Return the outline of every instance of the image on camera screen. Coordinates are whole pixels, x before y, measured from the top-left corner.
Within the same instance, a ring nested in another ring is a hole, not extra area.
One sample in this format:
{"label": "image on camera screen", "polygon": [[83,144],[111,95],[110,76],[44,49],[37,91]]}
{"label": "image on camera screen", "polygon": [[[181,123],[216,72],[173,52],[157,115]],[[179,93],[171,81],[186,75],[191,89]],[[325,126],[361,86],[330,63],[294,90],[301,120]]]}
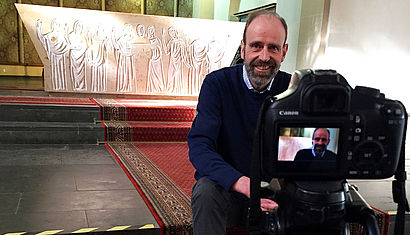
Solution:
{"label": "image on camera screen", "polygon": [[278,153],[277,160],[280,162],[292,162],[296,164],[305,164],[309,163],[310,166],[315,165],[323,167],[324,165],[327,169],[336,167],[338,149],[339,135],[340,129],[332,127],[280,127],[279,132]]}

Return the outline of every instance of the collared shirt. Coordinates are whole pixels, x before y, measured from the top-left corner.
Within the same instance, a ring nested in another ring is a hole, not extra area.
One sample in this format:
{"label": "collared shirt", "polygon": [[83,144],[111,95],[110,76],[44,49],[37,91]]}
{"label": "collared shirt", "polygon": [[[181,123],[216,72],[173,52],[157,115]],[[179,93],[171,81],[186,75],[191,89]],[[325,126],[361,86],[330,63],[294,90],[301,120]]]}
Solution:
{"label": "collared shirt", "polygon": [[248,89],[252,91],[252,92],[259,93],[263,93],[268,90],[270,90],[274,80],[274,78],[272,79],[265,90],[261,91],[256,90],[252,85],[247,75],[246,68],[245,70],[245,65],[243,65],[243,79]]}

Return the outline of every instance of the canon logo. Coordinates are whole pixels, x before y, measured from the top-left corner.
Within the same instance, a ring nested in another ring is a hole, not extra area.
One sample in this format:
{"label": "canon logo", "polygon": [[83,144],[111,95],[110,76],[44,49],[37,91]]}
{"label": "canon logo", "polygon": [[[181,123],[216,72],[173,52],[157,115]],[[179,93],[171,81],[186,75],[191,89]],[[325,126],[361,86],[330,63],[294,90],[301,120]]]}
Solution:
{"label": "canon logo", "polygon": [[281,110],[280,112],[279,110],[279,115],[282,116],[297,116],[299,115],[299,111],[285,111]]}

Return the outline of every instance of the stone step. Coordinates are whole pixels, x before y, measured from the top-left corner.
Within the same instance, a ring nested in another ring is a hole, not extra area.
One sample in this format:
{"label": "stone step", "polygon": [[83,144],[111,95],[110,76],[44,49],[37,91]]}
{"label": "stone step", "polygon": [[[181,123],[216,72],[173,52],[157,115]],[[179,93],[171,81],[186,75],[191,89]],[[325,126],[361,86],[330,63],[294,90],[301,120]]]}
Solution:
{"label": "stone step", "polygon": [[99,142],[104,140],[104,127],[100,124],[78,122],[77,123],[71,122],[22,122],[0,121],[0,143],[3,144],[96,144]]}
{"label": "stone step", "polygon": [[98,106],[84,106],[54,105],[47,105],[41,104],[37,105],[29,104],[0,104],[0,121],[23,122],[67,122],[74,123],[79,122],[90,123],[94,123],[95,121],[100,119],[100,110]]}

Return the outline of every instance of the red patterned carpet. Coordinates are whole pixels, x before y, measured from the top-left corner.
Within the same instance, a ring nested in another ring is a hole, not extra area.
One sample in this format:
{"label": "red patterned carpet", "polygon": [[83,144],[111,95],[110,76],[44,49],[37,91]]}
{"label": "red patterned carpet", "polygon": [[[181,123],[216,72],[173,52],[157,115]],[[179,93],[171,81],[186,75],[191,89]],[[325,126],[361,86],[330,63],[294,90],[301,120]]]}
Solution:
{"label": "red patterned carpet", "polygon": [[121,141],[126,142],[153,142],[151,141],[160,142],[180,142],[186,141],[187,135],[191,127],[191,123],[185,122],[184,123],[178,122],[173,123],[167,122],[103,122],[103,126],[105,127],[105,137],[108,142],[117,142]]}
{"label": "red patterned carpet", "polygon": [[188,147],[186,141],[187,136],[196,113],[196,102],[186,101],[143,100],[121,99],[94,99],[101,109],[101,122],[105,129],[105,137],[106,145],[126,172],[161,227],[161,234],[192,234],[192,222],[190,204],[191,189],[194,183],[194,169],[188,159]]}
{"label": "red patterned carpet", "polygon": [[149,157],[152,162],[164,173],[177,184],[180,189],[187,195],[190,196],[192,187],[194,185],[195,181],[193,176],[195,171],[192,165],[190,164],[188,154],[188,148],[187,143],[135,143],[134,145],[143,153]]}
{"label": "red patterned carpet", "polygon": [[105,137],[107,142],[181,142],[185,142],[192,122],[196,114],[196,102],[191,101],[155,100],[111,99],[94,99],[101,109],[101,120],[105,130]]}
{"label": "red patterned carpet", "polygon": [[123,99],[95,99],[95,102],[99,104],[101,108],[101,120],[106,121],[149,121],[172,122],[192,122],[196,114],[196,102],[192,101],[159,100],[145,100]]}
{"label": "red patterned carpet", "polygon": [[161,234],[192,234],[191,224],[192,226],[190,203],[190,189],[194,183],[193,175],[194,170],[188,159],[187,148],[186,143],[136,143],[134,144],[107,144],[108,147],[136,187],[140,194],[143,198],[151,212],[161,227]]}
{"label": "red patterned carpet", "polygon": [[161,228],[161,234],[192,234],[190,201],[191,189],[195,181],[193,177],[194,169],[188,160],[188,147],[186,141],[187,136],[196,113],[196,102],[186,101],[160,101],[112,99],[65,98],[45,97],[28,97],[0,96],[0,103],[9,104],[38,105],[84,105],[100,107],[101,120],[100,121],[105,128],[105,141],[107,147],[115,157],[137,189]]}

